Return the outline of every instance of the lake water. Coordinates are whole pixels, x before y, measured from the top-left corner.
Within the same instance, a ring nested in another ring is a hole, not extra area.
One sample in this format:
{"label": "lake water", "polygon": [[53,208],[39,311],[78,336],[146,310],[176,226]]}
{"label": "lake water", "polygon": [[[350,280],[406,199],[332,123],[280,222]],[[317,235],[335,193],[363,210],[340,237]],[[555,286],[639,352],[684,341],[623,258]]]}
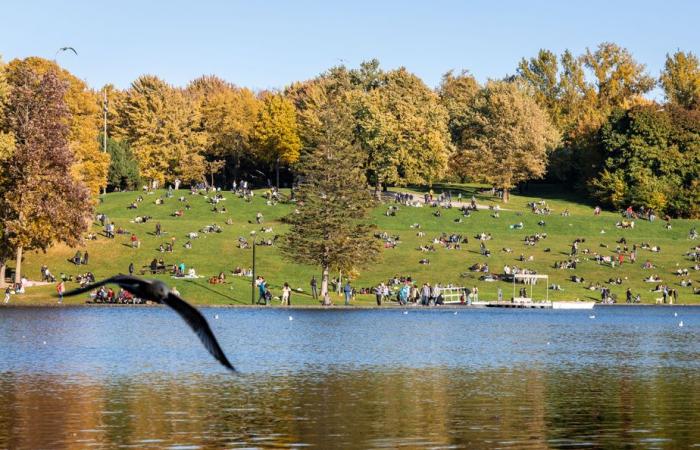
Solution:
{"label": "lake water", "polygon": [[586,311],[521,310],[414,310],[351,311],[236,309],[207,308],[203,310],[239,375],[229,375],[209,356],[189,328],[169,309],[145,307],[0,308],[0,448],[257,448],[261,447],[372,448],[559,448],[587,447],[682,448],[700,447],[700,308],[607,307]]}

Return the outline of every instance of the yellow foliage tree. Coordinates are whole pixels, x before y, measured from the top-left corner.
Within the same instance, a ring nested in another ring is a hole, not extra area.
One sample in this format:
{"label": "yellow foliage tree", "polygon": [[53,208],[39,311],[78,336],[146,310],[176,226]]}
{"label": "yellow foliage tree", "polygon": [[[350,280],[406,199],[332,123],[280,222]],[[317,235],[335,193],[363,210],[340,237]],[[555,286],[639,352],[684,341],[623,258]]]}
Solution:
{"label": "yellow foliage tree", "polygon": [[115,127],[115,136],[129,142],[139,162],[141,175],[148,180],[159,184],[179,178],[188,181],[201,180],[204,174],[204,167],[201,152],[204,146],[204,135],[198,130],[200,118],[191,96],[179,89],[174,88],[155,76],[144,75],[134,81],[117,106],[117,121]]}
{"label": "yellow foliage tree", "polygon": [[263,160],[274,164],[276,173],[276,184],[279,188],[279,172],[280,164],[294,164],[299,158],[301,147],[301,141],[299,135],[295,108],[293,103],[282,95],[275,93],[266,93],[262,99],[262,103],[254,129],[254,137],[258,152],[258,156]]}

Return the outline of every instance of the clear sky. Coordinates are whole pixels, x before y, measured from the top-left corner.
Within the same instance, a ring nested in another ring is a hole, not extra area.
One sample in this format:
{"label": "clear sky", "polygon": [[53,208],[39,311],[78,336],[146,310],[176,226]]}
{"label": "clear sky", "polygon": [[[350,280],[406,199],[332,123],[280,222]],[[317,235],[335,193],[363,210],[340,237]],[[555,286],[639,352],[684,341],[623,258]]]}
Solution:
{"label": "clear sky", "polygon": [[140,74],[153,73],[178,86],[203,74],[214,74],[239,85],[257,89],[282,87],[292,81],[311,78],[335,64],[355,66],[364,59],[378,58],[385,69],[403,66],[420,76],[429,86],[437,86],[444,71],[467,69],[481,81],[513,73],[520,58],[533,56],[542,47],[559,53],[567,48],[577,54],[604,41],[612,41],[629,49],[637,60],[646,64],[650,74],[657,76],[664,63],[665,54],[679,49],[700,53],[700,1],[689,0],[583,1],[439,1],[323,0],[253,1],[178,0],[166,1],[58,1],[4,0],[0,5],[0,52],[5,60],[33,55],[53,59],[59,46],[73,46],[80,54],[60,53],[56,61],[96,88],[110,82],[123,89]]}

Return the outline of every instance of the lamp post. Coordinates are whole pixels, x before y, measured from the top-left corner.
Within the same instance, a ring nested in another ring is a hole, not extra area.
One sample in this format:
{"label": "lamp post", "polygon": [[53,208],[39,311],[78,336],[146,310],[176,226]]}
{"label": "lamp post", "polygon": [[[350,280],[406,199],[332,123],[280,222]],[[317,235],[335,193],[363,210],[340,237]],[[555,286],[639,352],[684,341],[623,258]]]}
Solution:
{"label": "lamp post", "polygon": [[256,239],[255,237],[252,244],[252,269],[251,292],[251,304],[255,305],[256,301],[255,297],[256,293]]}
{"label": "lamp post", "polygon": [[[105,87],[103,95],[103,152],[107,154],[107,122],[108,106],[107,91]],[[103,194],[106,194],[106,183],[103,190]]]}

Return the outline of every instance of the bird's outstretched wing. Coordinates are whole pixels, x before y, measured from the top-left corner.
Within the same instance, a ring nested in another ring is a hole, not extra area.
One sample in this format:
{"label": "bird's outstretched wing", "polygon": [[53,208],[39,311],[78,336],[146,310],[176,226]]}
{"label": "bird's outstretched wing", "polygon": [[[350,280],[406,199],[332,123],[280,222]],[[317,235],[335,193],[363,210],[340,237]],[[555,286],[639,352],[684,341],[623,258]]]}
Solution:
{"label": "bird's outstretched wing", "polygon": [[88,292],[107,284],[116,284],[134,295],[139,296],[140,291],[149,284],[149,282],[129,275],[117,275],[89,285],[69,291],[64,294],[65,297],[73,296]]}
{"label": "bird's outstretched wing", "polygon": [[64,47],[60,48],[60,51],[65,51],[69,50],[72,51],[77,57],[78,53],[77,52],[73,47],[67,46],[68,47]]}
{"label": "bird's outstretched wing", "polygon": [[235,369],[228,360],[215,337],[207,321],[200,312],[177,295],[170,293],[164,303],[176,311],[194,331],[198,336],[202,343],[212,356],[214,356],[219,362],[230,370],[235,371]]}

